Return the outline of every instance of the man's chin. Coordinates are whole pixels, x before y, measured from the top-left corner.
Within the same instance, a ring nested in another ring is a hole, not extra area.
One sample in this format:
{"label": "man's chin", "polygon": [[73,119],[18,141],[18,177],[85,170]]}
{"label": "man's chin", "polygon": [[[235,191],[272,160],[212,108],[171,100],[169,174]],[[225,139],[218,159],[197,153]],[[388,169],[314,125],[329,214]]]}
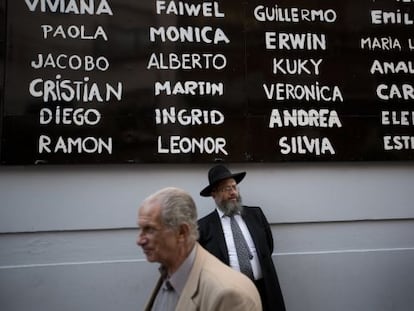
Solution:
{"label": "man's chin", "polygon": [[150,251],[144,251],[144,253],[148,262],[154,262],[154,258],[152,252]]}
{"label": "man's chin", "polygon": [[221,209],[225,215],[231,215],[237,213],[239,213],[241,210],[241,208],[237,201],[231,202],[233,201],[227,201],[227,204],[223,207]]}

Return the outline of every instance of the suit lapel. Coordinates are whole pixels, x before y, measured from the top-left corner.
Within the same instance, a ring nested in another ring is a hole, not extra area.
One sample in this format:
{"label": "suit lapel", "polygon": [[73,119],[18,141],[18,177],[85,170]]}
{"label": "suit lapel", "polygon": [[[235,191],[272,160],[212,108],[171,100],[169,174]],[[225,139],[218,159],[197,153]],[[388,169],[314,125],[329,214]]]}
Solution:
{"label": "suit lapel", "polygon": [[212,218],[212,221],[208,224],[210,224],[211,235],[213,236],[217,236],[217,242],[218,254],[217,254],[222,261],[228,265],[229,265],[229,258],[228,251],[220,218],[220,217],[217,211],[214,211]]}
{"label": "suit lapel", "polygon": [[197,310],[197,306],[194,300],[194,296],[195,297],[199,291],[200,282],[199,281],[204,260],[203,249],[196,243],[196,255],[194,263],[187,281],[184,287],[180,297],[177,303],[176,310]]}
{"label": "suit lapel", "polygon": [[150,311],[152,309],[153,305],[154,302],[158,292],[160,289],[163,282],[163,281],[162,277],[160,277],[151,295],[149,300],[146,305],[145,310],[146,311]]}

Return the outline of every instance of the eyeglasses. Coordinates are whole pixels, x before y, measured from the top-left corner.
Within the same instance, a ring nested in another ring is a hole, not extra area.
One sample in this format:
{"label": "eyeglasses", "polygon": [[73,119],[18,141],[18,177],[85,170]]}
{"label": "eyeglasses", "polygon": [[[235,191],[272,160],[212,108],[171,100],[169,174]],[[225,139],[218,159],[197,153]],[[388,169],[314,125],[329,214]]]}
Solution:
{"label": "eyeglasses", "polygon": [[238,188],[237,185],[234,185],[230,186],[226,186],[218,190],[221,192],[224,192],[229,193],[233,191],[238,192]]}

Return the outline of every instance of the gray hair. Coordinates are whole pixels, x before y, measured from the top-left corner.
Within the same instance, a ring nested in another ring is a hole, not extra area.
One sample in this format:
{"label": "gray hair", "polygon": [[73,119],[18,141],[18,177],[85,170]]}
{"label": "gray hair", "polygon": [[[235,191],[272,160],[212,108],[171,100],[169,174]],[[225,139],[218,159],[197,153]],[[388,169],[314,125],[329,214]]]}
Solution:
{"label": "gray hair", "polygon": [[194,241],[198,241],[199,235],[197,221],[198,218],[196,205],[193,199],[188,193],[181,189],[173,187],[169,187],[160,190],[152,196],[161,206],[161,219],[166,226],[174,230],[179,228],[180,225],[185,224],[189,225],[190,231],[189,238]]}

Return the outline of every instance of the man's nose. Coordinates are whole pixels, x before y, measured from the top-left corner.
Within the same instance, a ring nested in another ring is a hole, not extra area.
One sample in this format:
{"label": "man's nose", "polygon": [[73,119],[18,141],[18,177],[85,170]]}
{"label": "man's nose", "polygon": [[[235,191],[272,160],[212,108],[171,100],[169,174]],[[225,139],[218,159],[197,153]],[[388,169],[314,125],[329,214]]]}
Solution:
{"label": "man's nose", "polygon": [[147,240],[146,236],[145,235],[142,231],[139,231],[137,238],[136,244],[139,246],[142,246],[146,244]]}

